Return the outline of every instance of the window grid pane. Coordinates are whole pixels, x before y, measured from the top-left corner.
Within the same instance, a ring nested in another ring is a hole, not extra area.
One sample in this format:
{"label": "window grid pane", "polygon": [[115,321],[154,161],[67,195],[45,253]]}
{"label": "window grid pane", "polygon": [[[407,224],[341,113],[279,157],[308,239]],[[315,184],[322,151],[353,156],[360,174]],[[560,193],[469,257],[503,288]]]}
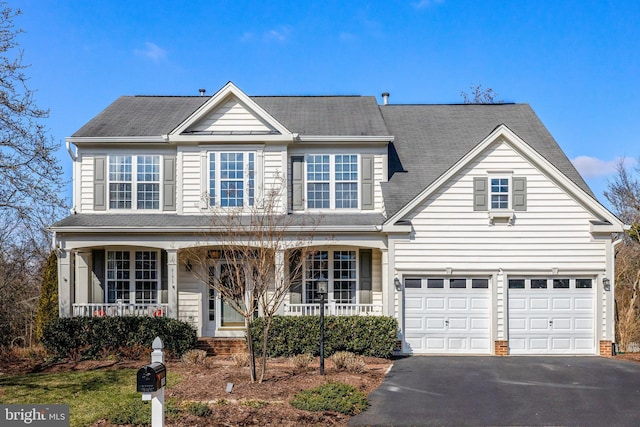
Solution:
{"label": "window grid pane", "polygon": [[342,208],[358,208],[358,164],[358,155],[335,155],[335,206],[337,209]]}
{"label": "window grid pane", "polygon": [[137,156],[137,209],[159,209],[160,187],[160,160],[159,156],[146,155],[148,156]]}
{"label": "window grid pane", "polygon": [[508,194],[509,190],[508,179],[506,178],[491,178],[491,209],[508,209],[509,198]]}
{"label": "window grid pane", "polygon": [[330,155],[309,155],[307,158],[307,204],[308,208],[316,209],[321,208],[325,209],[330,207]]}
{"label": "window grid pane", "polygon": [[125,303],[130,303],[130,261],[129,252],[125,251],[107,251],[107,303],[115,303],[119,300]]}
{"label": "window grid pane", "polygon": [[109,156],[109,207],[112,209],[131,209],[132,205],[132,160],[131,156]]}
{"label": "window grid pane", "polygon": [[356,303],[356,256],[355,251],[335,251],[333,255],[333,290],[335,303]]}
{"label": "window grid pane", "polygon": [[321,251],[315,254],[310,254],[305,261],[305,303],[316,303],[320,301],[317,283],[318,280],[328,280],[329,278],[328,251]]}
{"label": "window grid pane", "polygon": [[222,207],[239,207],[243,206],[244,198],[244,170],[243,153],[220,153],[220,203]]}
{"label": "window grid pane", "polygon": [[143,304],[153,304],[157,302],[158,278],[157,251],[135,251],[135,297],[136,303]]}

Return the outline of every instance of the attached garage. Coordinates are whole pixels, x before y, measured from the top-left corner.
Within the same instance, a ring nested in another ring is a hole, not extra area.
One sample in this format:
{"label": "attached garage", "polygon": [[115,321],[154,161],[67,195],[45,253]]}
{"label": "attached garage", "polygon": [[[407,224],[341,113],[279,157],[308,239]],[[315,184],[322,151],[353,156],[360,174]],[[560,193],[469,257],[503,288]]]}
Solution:
{"label": "attached garage", "polygon": [[595,334],[595,312],[594,279],[590,278],[508,278],[508,306],[509,354],[516,355],[553,354],[563,355],[584,354],[597,354],[597,348]]}
{"label": "attached garage", "polygon": [[426,278],[404,278],[404,286],[405,352],[416,354],[491,354],[491,305],[490,280],[486,278],[446,278],[428,277]]}

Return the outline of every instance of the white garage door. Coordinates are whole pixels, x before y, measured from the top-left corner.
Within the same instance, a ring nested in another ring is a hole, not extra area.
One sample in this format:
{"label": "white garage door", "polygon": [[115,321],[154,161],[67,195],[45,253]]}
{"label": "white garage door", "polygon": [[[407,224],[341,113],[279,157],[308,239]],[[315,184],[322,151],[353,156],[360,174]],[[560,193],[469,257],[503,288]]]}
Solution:
{"label": "white garage door", "polygon": [[508,282],[508,291],[509,353],[514,355],[521,354],[596,354],[594,318],[594,297],[593,280],[589,278],[510,278]]}
{"label": "white garage door", "polygon": [[404,307],[405,323],[405,352],[420,354],[487,354],[491,352],[490,339],[490,299],[489,278],[406,278]]}

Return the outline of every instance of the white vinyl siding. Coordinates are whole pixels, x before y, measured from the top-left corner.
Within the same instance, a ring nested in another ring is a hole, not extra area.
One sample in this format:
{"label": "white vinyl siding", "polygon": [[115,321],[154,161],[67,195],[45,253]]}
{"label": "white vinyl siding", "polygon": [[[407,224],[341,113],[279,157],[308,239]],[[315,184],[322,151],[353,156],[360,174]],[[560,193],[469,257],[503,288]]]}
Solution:
{"label": "white vinyl siding", "polygon": [[262,120],[249,110],[240,101],[235,98],[231,98],[188,130],[192,132],[228,134],[234,133],[238,134],[266,134],[270,133],[274,130]]}
{"label": "white vinyl siding", "polygon": [[[477,161],[472,164],[430,198],[417,207],[409,218],[415,231],[415,238],[408,240],[397,240],[395,268],[399,270],[439,270],[444,266],[464,270],[470,268],[495,271],[499,268],[515,270],[550,270],[555,267],[572,271],[586,269],[605,269],[605,242],[594,240],[590,232],[590,222],[592,215],[554,183],[532,166],[506,144],[499,144]],[[486,212],[472,211],[473,176],[487,176],[487,170],[503,168],[506,163],[512,168],[515,175],[527,177],[527,212],[518,212],[513,225],[502,224],[490,226]]]}

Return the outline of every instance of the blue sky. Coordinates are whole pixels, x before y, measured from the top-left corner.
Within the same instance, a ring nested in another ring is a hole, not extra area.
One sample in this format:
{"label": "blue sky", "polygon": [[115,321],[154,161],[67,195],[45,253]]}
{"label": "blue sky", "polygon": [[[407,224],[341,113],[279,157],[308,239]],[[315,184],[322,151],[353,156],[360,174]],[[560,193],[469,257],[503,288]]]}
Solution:
{"label": "blue sky", "polygon": [[[633,166],[640,153],[640,1],[490,1],[440,0],[374,1],[188,1],[89,1],[41,0],[8,3],[24,11],[15,23],[25,31],[18,40],[22,49],[38,104],[51,111],[47,124],[53,136],[61,142],[121,95],[151,94],[174,95],[197,95],[200,87],[212,94],[230,80],[249,95],[302,95],[351,94],[379,96],[384,91],[390,92],[390,103],[462,103],[461,92],[474,85],[493,88],[504,102],[529,103],[588,182],[599,199],[606,204],[603,193],[621,157]],[[70,180],[70,157],[61,149],[60,158]]]}

